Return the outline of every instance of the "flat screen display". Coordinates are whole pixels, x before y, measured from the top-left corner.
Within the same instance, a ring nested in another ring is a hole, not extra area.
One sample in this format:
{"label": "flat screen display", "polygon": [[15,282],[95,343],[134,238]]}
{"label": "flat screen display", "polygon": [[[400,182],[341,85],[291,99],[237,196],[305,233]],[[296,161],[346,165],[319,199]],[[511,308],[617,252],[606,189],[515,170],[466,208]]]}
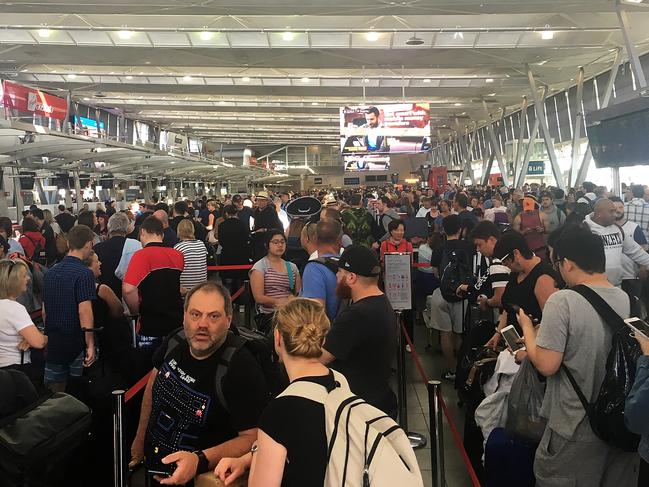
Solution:
{"label": "flat screen display", "polygon": [[340,109],[340,132],[341,154],[348,155],[405,153],[413,153],[431,150],[431,131],[430,108],[428,103],[410,103],[401,104],[346,106]]}
{"label": "flat screen display", "polygon": [[640,165],[649,163],[649,110],[642,110],[598,122],[588,126],[588,137],[591,145],[593,157],[597,168]]}
{"label": "flat screen display", "polygon": [[96,120],[88,118],[76,116],[75,121],[76,127],[81,128],[83,135],[94,137],[99,137],[105,135],[105,127],[104,123],[100,121],[99,124]]}
{"label": "flat screen display", "polygon": [[345,156],[343,157],[346,171],[384,171],[390,169],[390,156],[382,154],[358,154],[360,155]]}

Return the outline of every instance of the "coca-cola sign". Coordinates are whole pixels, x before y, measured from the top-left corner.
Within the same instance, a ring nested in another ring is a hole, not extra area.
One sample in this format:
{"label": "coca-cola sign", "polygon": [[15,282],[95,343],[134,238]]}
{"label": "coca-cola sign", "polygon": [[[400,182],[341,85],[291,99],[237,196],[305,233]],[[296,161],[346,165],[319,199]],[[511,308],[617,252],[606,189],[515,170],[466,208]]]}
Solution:
{"label": "coca-cola sign", "polygon": [[65,120],[67,116],[67,102],[65,99],[28,87],[9,81],[3,81],[2,86],[3,90],[2,99],[2,103],[4,107],[22,112],[33,113],[37,115],[43,116],[60,120]]}

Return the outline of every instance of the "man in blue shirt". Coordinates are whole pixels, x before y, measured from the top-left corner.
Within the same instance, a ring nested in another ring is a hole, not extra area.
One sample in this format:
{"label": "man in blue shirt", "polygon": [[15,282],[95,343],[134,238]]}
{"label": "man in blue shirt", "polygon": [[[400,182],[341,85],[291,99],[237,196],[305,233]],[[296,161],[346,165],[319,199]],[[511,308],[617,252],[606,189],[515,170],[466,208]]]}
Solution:
{"label": "man in blue shirt", "polygon": [[43,314],[45,325],[45,331],[48,336],[48,347],[45,367],[44,382],[54,392],[64,392],[69,378],[81,376],[84,367],[91,365],[95,356],[94,336],[92,332],[94,325],[92,301],[97,297],[93,272],[82,262],[91,256],[95,233],[85,225],[77,225],[71,229],[67,236],[69,248],[68,255],[45,274],[43,297]]}
{"label": "man in blue shirt", "polygon": [[317,223],[316,229],[317,249],[317,261],[311,260],[306,265],[303,273],[301,297],[315,299],[324,305],[329,319],[333,321],[338,311],[340,300],[336,294],[336,274],[322,263],[322,259],[333,258],[339,259],[341,246],[342,228],[340,221],[322,220]]}

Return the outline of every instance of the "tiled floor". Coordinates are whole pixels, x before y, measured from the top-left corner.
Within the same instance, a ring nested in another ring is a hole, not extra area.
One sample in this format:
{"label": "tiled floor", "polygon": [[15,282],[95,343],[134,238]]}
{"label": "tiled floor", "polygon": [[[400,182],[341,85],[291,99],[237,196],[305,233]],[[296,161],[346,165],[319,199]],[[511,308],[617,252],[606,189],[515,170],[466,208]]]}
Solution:
{"label": "tiled floor", "polygon": [[[407,394],[408,428],[411,432],[416,432],[424,435],[428,441],[426,447],[416,451],[425,486],[432,486],[432,477],[428,401],[428,392],[415,364],[411,353],[406,355],[406,376],[408,380]],[[445,469],[445,479],[447,487],[472,487],[471,481],[449,428],[448,422],[444,416],[443,422],[444,426],[443,433]],[[419,356],[425,372],[429,380],[435,380],[440,379],[444,371],[444,362],[438,346],[434,343],[432,348],[426,350],[426,344],[428,337],[428,330],[418,325],[415,329],[415,350]],[[461,435],[463,431],[463,421],[464,413],[458,407],[456,393],[451,383],[442,381],[442,396]]]}

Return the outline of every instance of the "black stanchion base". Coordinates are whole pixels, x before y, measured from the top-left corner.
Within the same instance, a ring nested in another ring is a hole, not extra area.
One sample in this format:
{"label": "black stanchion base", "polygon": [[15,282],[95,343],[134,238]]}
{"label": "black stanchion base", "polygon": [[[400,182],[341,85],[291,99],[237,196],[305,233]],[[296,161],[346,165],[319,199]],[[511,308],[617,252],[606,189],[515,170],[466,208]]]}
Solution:
{"label": "black stanchion base", "polygon": [[427,444],[427,438],[421,434],[414,432],[407,432],[407,436],[410,442],[411,447],[414,449],[418,449],[425,448]]}

